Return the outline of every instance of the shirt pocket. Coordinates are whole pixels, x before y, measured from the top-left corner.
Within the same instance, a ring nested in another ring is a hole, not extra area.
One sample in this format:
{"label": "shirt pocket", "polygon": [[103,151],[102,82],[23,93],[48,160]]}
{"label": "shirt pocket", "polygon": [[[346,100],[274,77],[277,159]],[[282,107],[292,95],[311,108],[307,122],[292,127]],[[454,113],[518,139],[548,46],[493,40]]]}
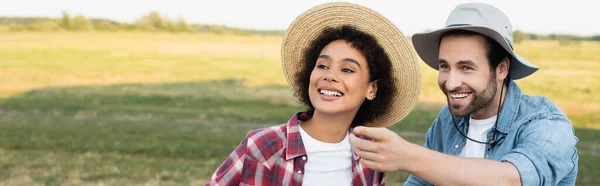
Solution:
{"label": "shirt pocket", "polygon": [[[285,168],[280,167],[277,165],[275,165],[269,169],[264,165],[262,163],[255,160],[251,158],[246,158],[244,161],[244,166],[242,170],[242,179],[240,185],[248,186],[255,185],[271,186],[280,185],[290,185],[290,183],[284,183],[284,178],[286,175]],[[290,174],[290,179],[294,179],[293,178]],[[287,163],[286,161],[282,163]]]}

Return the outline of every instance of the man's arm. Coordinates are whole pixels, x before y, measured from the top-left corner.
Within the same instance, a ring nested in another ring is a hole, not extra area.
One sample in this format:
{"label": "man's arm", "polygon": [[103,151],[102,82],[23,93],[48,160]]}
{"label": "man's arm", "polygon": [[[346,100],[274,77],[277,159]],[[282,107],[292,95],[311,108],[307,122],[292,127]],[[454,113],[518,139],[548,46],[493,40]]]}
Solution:
{"label": "man's arm", "polygon": [[[522,126],[519,130],[519,144],[500,160],[514,164],[519,171],[523,185],[557,185],[562,181],[566,181],[566,183],[574,184],[576,177],[578,165],[578,157],[576,149],[576,144],[578,140],[575,136],[573,127],[564,115],[554,115],[538,120],[534,120],[527,124]],[[571,176],[569,179],[563,180],[566,176]]]}
{"label": "man's arm", "polygon": [[464,158],[445,154],[412,144],[410,144],[416,146],[408,149],[413,149],[414,157],[406,166],[406,171],[418,177],[435,185],[521,185],[520,176],[516,167],[510,163],[478,158]]}
{"label": "man's arm", "polygon": [[516,167],[508,162],[501,162],[483,159],[467,158],[457,157],[437,152],[418,145],[413,144],[403,139],[395,133],[385,128],[376,128],[356,127],[353,132],[357,135],[366,136],[374,140],[372,141],[363,140],[352,135],[350,140],[353,145],[357,147],[357,153],[361,158],[361,163],[370,168],[381,171],[396,171],[394,170],[406,171],[426,181],[435,185],[521,185],[520,176]]}

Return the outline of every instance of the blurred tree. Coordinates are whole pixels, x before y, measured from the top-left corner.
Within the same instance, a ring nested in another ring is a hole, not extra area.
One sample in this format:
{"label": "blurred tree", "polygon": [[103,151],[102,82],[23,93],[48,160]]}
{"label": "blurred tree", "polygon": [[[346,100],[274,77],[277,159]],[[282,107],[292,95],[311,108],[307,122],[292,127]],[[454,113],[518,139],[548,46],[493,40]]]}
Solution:
{"label": "blurred tree", "polygon": [[151,11],[140,19],[135,24],[139,30],[146,31],[157,31],[180,32],[194,32],[195,30],[191,25],[187,24],[185,20],[181,17],[174,21],[162,16],[156,11]]}
{"label": "blurred tree", "polygon": [[227,30],[228,29],[223,26],[213,26],[211,27],[210,28],[210,32],[215,34],[220,35],[224,34]]}
{"label": "blurred tree", "polygon": [[537,36],[537,40],[549,40],[550,39],[548,36],[544,35],[540,35],[542,34],[538,35],[535,36]]}
{"label": "blurred tree", "polygon": [[93,27],[89,20],[87,19],[82,15],[78,15],[72,18],[72,25],[70,26],[71,30],[78,31],[89,31],[93,30]]}
{"label": "blurred tree", "polygon": [[103,20],[101,21],[93,27],[97,30],[107,31],[111,31],[115,30],[115,26],[113,26],[113,24],[106,20]]}
{"label": "blurred tree", "polygon": [[193,32],[194,30],[192,26],[186,23],[186,21],[181,17],[179,17],[175,25],[175,32]]}
{"label": "blurred tree", "polygon": [[71,30],[71,26],[72,24],[71,19],[69,15],[66,11],[63,11],[62,14],[62,16],[59,22],[59,27],[65,30]]}
{"label": "blurred tree", "polygon": [[154,31],[161,30],[165,29],[166,25],[168,24],[164,18],[162,18],[160,14],[156,11],[152,11],[150,12],[144,16],[136,23],[138,28],[145,31]]}
{"label": "blurred tree", "polygon": [[119,30],[123,30],[130,31],[136,30],[138,29],[136,24],[120,23],[117,25],[117,29]]}
{"label": "blurred tree", "polygon": [[243,29],[235,29],[234,32],[235,35],[242,35],[247,36],[245,35],[250,35],[252,31],[251,30]]}
{"label": "blurred tree", "polygon": [[26,31],[27,30],[24,24],[13,24],[9,25],[9,31],[18,32],[22,31]]}
{"label": "blurred tree", "polygon": [[175,25],[169,20],[168,19],[164,19],[164,27],[161,29],[162,31],[175,32]]}
{"label": "blurred tree", "polygon": [[29,31],[56,31],[60,29],[60,28],[57,21],[37,21],[39,22],[25,24],[26,29]]}
{"label": "blurred tree", "polygon": [[516,45],[517,44],[524,40],[525,38],[525,34],[522,32],[518,30],[515,30],[513,33],[513,41]]}
{"label": "blurred tree", "polygon": [[539,37],[535,34],[527,34],[529,39],[532,40],[537,40],[538,38]]}

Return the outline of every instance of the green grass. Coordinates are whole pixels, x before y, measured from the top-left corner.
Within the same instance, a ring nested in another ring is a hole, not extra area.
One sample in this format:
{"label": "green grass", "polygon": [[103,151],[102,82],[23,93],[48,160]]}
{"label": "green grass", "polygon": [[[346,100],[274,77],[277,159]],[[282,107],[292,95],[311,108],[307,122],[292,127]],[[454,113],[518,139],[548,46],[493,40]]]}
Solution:
{"label": "green grass", "polygon": [[[0,38],[0,152],[0,185],[204,185],[216,168],[244,137],[249,130],[285,123],[292,114],[303,109],[294,98],[282,74],[279,59],[279,37],[248,36],[127,33],[1,33]],[[534,95],[546,95],[557,102],[577,127],[576,134],[579,138],[578,150],[580,157],[578,185],[597,185],[600,181],[600,131],[586,128],[600,128],[600,100],[595,96],[600,93],[599,62],[600,44],[584,42],[579,45],[561,46],[556,42],[525,42],[516,47],[523,55],[542,67],[533,77],[517,81],[524,91]],[[442,106],[443,100],[435,82],[436,72],[422,65],[423,89],[418,106],[403,122],[390,128],[410,141],[421,145],[424,140],[424,134]],[[395,172],[388,174],[388,185],[396,185],[406,179],[407,173]]]}
{"label": "green grass", "polygon": [[[134,84],[51,88],[38,90],[1,100],[0,145],[2,152],[0,179],[10,182],[17,178],[30,179],[34,183],[106,183],[127,185],[132,184],[196,184],[201,180],[206,181],[212,172],[237,145],[249,130],[283,123],[294,113],[303,108],[292,101],[291,91],[286,86],[247,87],[237,80],[161,84]],[[391,128],[413,143],[422,144],[425,132],[441,106],[419,103],[418,107],[401,123]],[[598,164],[593,162],[600,159],[600,130],[578,129],[577,134],[581,141],[579,148],[582,160],[580,165],[581,179],[594,184],[600,175],[595,169]],[[405,180],[407,173],[389,173],[388,182],[393,183]]]}
{"label": "green grass", "polygon": [[[138,84],[107,86],[73,87],[51,88],[33,91],[6,99],[0,100],[0,147],[7,156],[0,160],[0,165],[4,167],[0,173],[0,180],[10,180],[15,177],[28,176],[36,183],[65,182],[71,179],[83,182],[112,182],[125,185],[145,183],[149,181],[170,181],[165,183],[183,184],[196,183],[200,180],[206,181],[214,169],[239,143],[249,130],[285,122],[289,116],[302,108],[297,105],[288,103],[289,91],[283,87],[250,88],[245,87],[235,80],[144,85]],[[29,162],[37,157],[49,160],[42,162]],[[78,176],[70,178],[72,170],[78,172]],[[234,92],[236,97],[220,97]],[[259,95],[263,92],[263,97],[258,96],[252,99],[252,95]],[[28,174],[23,174],[20,170],[27,170]],[[33,175],[32,171],[41,173]],[[166,178],[155,178],[161,175]]]}

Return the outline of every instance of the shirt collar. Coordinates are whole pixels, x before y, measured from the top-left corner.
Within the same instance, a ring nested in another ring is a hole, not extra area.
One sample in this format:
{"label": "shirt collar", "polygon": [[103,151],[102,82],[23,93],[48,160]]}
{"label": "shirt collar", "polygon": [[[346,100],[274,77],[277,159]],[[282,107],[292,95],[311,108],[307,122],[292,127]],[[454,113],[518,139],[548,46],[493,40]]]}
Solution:
{"label": "shirt collar", "polygon": [[300,134],[299,125],[301,121],[298,119],[298,115],[302,113],[300,112],[296,114],[288,121],[286,129],[287,129],[287,139],[285,157],[286,161],[297,157],[306,155],[306,153],[304,145]]}
{"label": "shirt collar", "polygon": [[[303,122],[299,120],[298,117],[303,112],[299,112],[294,115],[287,123],[287,139],[285,155],[285,160],[290,160],[302,156],[306,155],[306,151],[301,137],[300,130],[300,123]],[[355,147],[352,147],[352,154],[354,160],[359,160],[360,158],[356,153]],[[349,128],[351,134],[353,128]]]}
{"label": "shirt collar", "polygon": [[511,132],[511,125],[515,122],[516,118],[519,108],[519,103],[522,96],[522,93],[519,87],[511,80],[509,83],[508,88],[507,95],[506,95],[502,109],[498,118],[498,131],[503,133],[507,133]]}

